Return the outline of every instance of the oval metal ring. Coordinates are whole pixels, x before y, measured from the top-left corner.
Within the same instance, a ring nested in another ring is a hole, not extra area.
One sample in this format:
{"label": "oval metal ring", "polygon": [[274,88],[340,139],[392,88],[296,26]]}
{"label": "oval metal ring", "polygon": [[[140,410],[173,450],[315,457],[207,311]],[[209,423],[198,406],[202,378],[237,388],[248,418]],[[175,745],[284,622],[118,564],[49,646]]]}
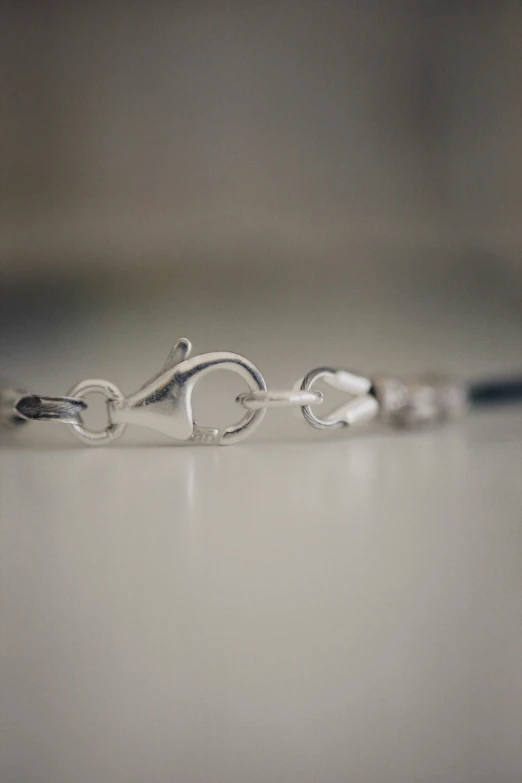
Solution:
{"label": "oval metal ring", "polygon": [[321,419],[313,413],[309,405],[302,406],[301,410],[306,421],[314,427],[319,429],[330,428],[339,428],[370,421],[377,415],[379,408],[378,402],[370,392],[372,385],[371,379],[343,370],[322,367],[312,370],[306,375],[301,384],[301,390],[306,391],[310,390],[317,381],[322,379],[333,388],[350,394],[349,400],[326,417]]}
{"label": "oval metal ring", "polygon": [[[81,440],[92,445],[102,445],[116,440],[122,435],[126,428],[126,424],[122,423],[115,423],[111,422],[104,430],[93,430],[84,426],[83,421],[79,415],[80,423],[71,423],[71,427],[75,436]],[[83,400],[86,395],[95,393],[103,395],[108,403],[112,401],[120,401],[124,399],[123,394],[116,385],[108,381],[99,379],[88,379],[79,383],[70,390],[68,396],[78,398]]]}
{"label": "oval metal ring", "polygon": [[309,390],[305,391],[299,390],[269,390],[265,392],[261,391],[246,392],[239,395],[235,400],[249,410],[256,410],[266,408],[291,407],[301,407],[321,404],[323,401],[323,394],[318,391]]}

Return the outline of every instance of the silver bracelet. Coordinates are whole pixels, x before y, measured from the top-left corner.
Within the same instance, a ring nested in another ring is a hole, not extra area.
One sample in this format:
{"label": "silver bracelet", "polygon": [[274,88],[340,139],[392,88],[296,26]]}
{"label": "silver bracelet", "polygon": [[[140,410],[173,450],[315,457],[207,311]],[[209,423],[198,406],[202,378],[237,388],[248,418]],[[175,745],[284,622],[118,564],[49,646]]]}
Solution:
{"label": "silver bracelet", "polygon": [[[74,435],[88,445],[105,445],[118,439],[130,423],[158,431],[179,442],[225,445],[235,443],[249,436],[261,423],[268,407],[299,407],[307,424],[318,429],[352,427],[377,419],[392,426],[406,428],[458,418],[472,405],[501,401],[522,400],[522,378],[470,385],[452,377],[430,374],[407,380],[386,376],[369,378],[345,369],[322,367],[311,370],[289,390],[269,391],[261,373],[248,359],[231,352],[212,352],[190,358],[191,342],[183,337],[174,344],[163,369],[134,394],[126,398],[116,385],[106,380],[92,379],[81,381],[63,397],[39,396],[8,386],[0,387],[0,425],[14,427],[32,421],[58,421],[66,424]],[[235,398],[243,410],[243,415],[238,422],[222,430],[198,426],[192,415],[192,394],[198,379],[217,369],[231,370],[243,378],[250,389]],[[87,408],[85,395],[99,393],[106,399],[109,425],[98,432],[85,426],[81,415]],[[324,402],[322,393],[314,387],[320,381],[347,395],[346,401],[332,412],[321,416],[317,414]]]}

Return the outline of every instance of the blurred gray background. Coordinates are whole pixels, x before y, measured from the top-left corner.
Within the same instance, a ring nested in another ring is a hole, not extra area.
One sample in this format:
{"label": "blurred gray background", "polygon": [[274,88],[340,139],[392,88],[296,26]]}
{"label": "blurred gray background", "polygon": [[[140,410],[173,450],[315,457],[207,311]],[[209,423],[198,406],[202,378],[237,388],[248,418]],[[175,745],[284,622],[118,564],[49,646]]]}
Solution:
{"label": "blurred gray background", "polygon": [[515,0],[500,2],[199,2],[100,3],[6,2],[1,4],[0,77],[0,253],[1,269],[0,346],[6,373],[36,384],[51,361],[56,385],[106,369],[133,383],[145,356],[156,346],[159,358],[178,335],[187,333],[202,350],[231,347],[279,371],[278,383],[289,383],[281,367],[305,344],[319,361],[337,361],[370,370],[418,370],[430,365],[465,374],[516,369],[522,358],[522,46],[522,6]]}
{"label": "blurred gray background", "polygon": [[[198,352],[230,348],[252,359],[272,388],[288,388],[311,367],[328,364],[369,372],[438,369],[472,377],[522,368],[522,6],[518,0],[463,2],[396,0],[377,2],[50,2],[0,2],[0,372],[39,394],[63,394],[82,377],[108,378],[129,394],[161,367],[175,338],[187,335]],[[61,424],[36,427],[0,444],[0,777],[3,783],[202,783],[441,783],[518,783],[522,770],[522,576],[521,419],[516,410],[472,415],[459,426],[416,435],[361,431],[324,437],[284,411],[270,411],[251,442],[229,449],[164,449],[161,436],[130,427],[120,448],[82,450]],[[220,373],[195,389],[198,423],[222,426],[238,419],[236,379]]]}
{"label": "blurred gray background", "polygon": [[419,255],[451,280],[465,266],[465,274],[488,287],[507,279],[506,298],[518,271],[522,245],[521,45],[522,8],[516,0],[497,2],[201,2],[100,3],[2,2],[0,22],[0,169],[2,290],[15,291],[38,284],[40,296],[58,287],[93,281],[104,286],[143,285],[183,268],[194,280],[213,268],[258,275],[260,265],[268,267],[275,286],[284,270],[317,267],[322,282],[345,270],[354,286],[363,265],[393,263],[394,276]]}

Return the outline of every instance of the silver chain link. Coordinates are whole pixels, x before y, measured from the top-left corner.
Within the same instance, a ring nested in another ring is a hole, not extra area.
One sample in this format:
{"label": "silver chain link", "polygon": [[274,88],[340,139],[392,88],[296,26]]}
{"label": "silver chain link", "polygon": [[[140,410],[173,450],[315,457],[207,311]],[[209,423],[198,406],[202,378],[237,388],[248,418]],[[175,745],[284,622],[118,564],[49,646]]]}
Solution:
{"label": "silver chain link", "polygon": [[[102,445],[119,439],[129,423],[156,430],[178,441],[209,444],[225,444],[234,443],[250,435],[260,424],[268,408],[285,407],[299,407],[307,423],[318,429],[349,427],[366,423],[378,418],[392,426],[410,427],[460,416],[466,409],[466,386],[453,378],[432,375],[405,381],[388,377],[369,378],[343,369],[321,367],[311,370],[290,390],[268,390],[263,376],[251,362],[240,355],[228,352],[214,352],[190,358],[191,344],[189,340],[182,338],[175,343],[163,368],[135,394],[127,397],[111,382],[99,379],[81,381],[64,397],[47,397],[25,393],[10,386],[0,386],[0,424],[11,427],[30,421],[58,421],[69,425],[74,435],[90,445]],[[199,378],[217,369],[226,369],[241,375],[250,389],[235,398],[245,412],[240,421],[223,429],[199,427],[194,420],[192,412],[192,393]],[[82,415],[88,407],[84,396],[97,393],[105,396],[110,423],[102,430],[92,430],[85,425]],[[346,395],[346,400],[332,412],[319,417],[314,410],[324,404],[324,395],[315,385],[320,382]]]}

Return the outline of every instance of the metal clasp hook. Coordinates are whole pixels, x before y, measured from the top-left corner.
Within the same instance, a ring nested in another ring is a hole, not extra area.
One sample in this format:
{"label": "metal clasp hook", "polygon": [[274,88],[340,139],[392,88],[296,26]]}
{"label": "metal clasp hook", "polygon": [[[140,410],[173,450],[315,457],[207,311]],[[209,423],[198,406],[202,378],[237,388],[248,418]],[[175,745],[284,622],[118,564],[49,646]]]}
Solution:
{"label": "metal clasp hook", "polygon": [[183,337],[175,343],[164,366],[158,375],[149,381],[137,392],[128,398],[110,400],[108,405],[110,419],[113,424],[135,424],[156,430],[177,440],[210,444],[229,444],[237,442],[251,433],[261,422],[265,414],[265,409],[249,410],[238,423],[223,430],[199,427],[193,419],[192,406],[192,393],[198,380],[214,370],[223,369],[235,372],[246,381],[251,391],[266,391],[266,384],[261,374],[251,362],[238,354],[227,352],[213,352],[189,358],[192,343]]}

